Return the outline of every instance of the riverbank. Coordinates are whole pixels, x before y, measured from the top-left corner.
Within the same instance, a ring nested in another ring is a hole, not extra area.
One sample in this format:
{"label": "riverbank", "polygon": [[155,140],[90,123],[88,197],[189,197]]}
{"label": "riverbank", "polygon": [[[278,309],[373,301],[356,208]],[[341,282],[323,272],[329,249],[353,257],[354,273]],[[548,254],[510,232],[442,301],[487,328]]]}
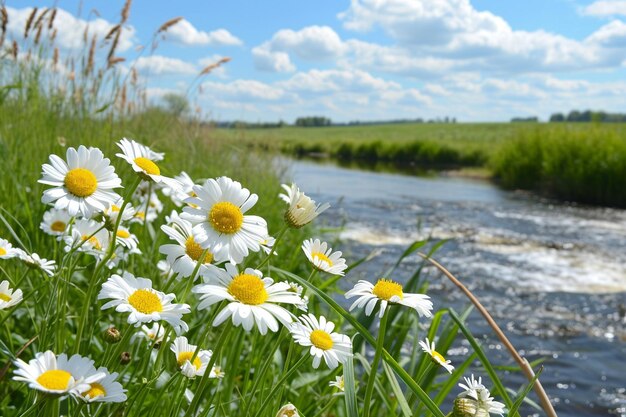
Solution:
{"label": "riverbank", "polygon": [[416,124],[340,126],[314,128],[290,127],[267,129],[216,129],[215,135],[250,148],[273,151],[301,158],[311,156],[336,160],[346,167],[350,165],[376,170],[423,174],[425,170],[449,171],[462,175],[479,173],[480,177],[489,177],[506,188],[529,190],[550,197],[589,204],[622,207],[626,207],[626,190],[617,179],[626,175],[626,124],[558,123],[545,124],[509,123]]}

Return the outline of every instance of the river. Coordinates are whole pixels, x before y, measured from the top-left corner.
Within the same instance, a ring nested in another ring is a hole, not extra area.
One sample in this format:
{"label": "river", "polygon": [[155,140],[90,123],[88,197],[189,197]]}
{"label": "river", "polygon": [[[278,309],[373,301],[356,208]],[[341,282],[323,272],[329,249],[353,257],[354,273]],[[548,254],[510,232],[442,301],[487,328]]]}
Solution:
{"label": "river", "polygon": [[[341,234],[341,250],[354,261],[376,250],[381,252],[377,259],[354,270],[341,282],[344,288],[349,288],[359,279],[377,279],[376,275],[395,260],[411,242],[430,235],[435,239],[452,239],[434,256],[474,292],[504,330],[517,348],[529,361],[545,358],[542,382],[560,417],[597,416],[626,416],[626,210],[571,205],[546,200],[523,193],[503,191],[487,181],[439,176],[421,177],[347,169],[328,164],[291,160],[289,176],[317,201],[329,202],[333,205],[322,217],[321,223],[330,226],[345,225]],[[431,283],[429,291],[436,305],[451,305],[459,311],[467,304],[461,293],[431,267],[426,272]],[[478,313],[473,312],[468,322],[474,335],[484,335],[483,344],[496,365],[513,365],[512,360]],[[504,373],[505,385],[517,389],[525,381],[520,372]],[[419,263],[417,256],[405,261],[398,276],[409,276]],[[468,345],[456,343],[450,359],[462,361]],[[522,415],[544,415],[529,406],[523,406]],[[472,370],[486,378],[480,367]]]}

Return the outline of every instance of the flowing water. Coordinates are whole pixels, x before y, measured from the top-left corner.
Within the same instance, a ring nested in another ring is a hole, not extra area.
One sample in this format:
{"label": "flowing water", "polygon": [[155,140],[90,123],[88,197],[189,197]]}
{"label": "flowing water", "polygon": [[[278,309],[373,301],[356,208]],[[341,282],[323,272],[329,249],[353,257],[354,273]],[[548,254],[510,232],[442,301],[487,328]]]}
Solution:
{"label": "flowing water", "polygon": [[[428,236],[438,239],[452,239],[434,256],[474,292],[507,334],[514,345],[530,361],[545,357],[542,381],[560,417],[591,416],[626,416],[626,210],[575,206],[544,200],[525,194],[503,191],[486,181],[441,177],[420,177],[352,170],[309,162],[291,161],[290,177],[318,201],[329,201],[333,206],[322,218],[331,226],[343,226],[341,248],[354,261],[374,251],[381,252],[375,261],[362,265],[347,276],[342,285],[348,289],[359,279],[376,279],[375,275],[394,262],[410,243]],[[496,365],[513,365],[512,360],[478,313],[473,312],[468,321],[474,335],[484,335],[483,345]],[[430,293],[437,305],[451,305],[459,312],[468,302],[444,277],[429,267]],[[420,261],[416,256],[404,261],[395,280],[410,276]],[[519,372],[511,372],[503,376],[506,386],[518,388],[526,381]],[[458,363],[468,350],[468,344],[457,344],[449,358]],[[529,406],[523,406],[522,415],[544,415]],[[478,367],[474,371],[485,376]]]}

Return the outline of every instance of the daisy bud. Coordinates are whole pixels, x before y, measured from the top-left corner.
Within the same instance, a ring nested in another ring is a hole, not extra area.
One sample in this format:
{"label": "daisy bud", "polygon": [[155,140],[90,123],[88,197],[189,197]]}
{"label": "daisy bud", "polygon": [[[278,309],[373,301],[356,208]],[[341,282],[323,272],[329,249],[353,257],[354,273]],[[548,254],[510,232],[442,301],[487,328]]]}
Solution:
{"label": "daisy bud", "polygon": [[471,398],[466,397],[464,398],[460,397],[455,399],[452,417],[475,417],[478,409],[477,405],[477,401]]}
{"label": "daisy bud", "polygon": [[104,332],[103,337],[106,342],[110,344],[114,344],[118,343],[121,339],[121,334],[119,330],[114,327],[110,327]]}
{"label": "daisy bud", "polygon": [[293,183],[290,187],[283,183],[282,187],[286,193],[284,194],[280,194],[279,197],[289,205],[285,213],[284,218],[289,227],[296,228],[300,228],[312,221],[320,214],[331,206],[327,203],[316,205],[316,202],[306,195]]}
{"label": "daisy bud", "polygon": [[276,417],[299,417],[299,414],[296,408],[293,404],[289,403],[281,407],[281,408],[276,415]]}
{"label": "daisy bud", "polygon": [[131,362],[131,360],[132,358],[130,353],[128,352],[122,352],[120,356],[120,364],[125,365],[126,365]]}

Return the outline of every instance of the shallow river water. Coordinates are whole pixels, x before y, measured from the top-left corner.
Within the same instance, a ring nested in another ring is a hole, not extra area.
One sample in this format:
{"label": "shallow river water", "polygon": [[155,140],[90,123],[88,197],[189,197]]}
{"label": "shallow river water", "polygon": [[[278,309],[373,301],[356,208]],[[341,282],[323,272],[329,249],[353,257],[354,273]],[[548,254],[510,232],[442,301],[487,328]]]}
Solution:
{"label": "shallow river water", "polygon": [[[322,216],[328,226],[346,225],[341,233],[341,249],[354,261],[378,249],[381,253],[375,261],[362,265],[347,276],[342,285],[348,288],[359,279],[370,279],[385,268],[381,264],[391,264],[411,242],[430,235],[435,239],[452,239],[434,256],[475,293],[505,331],[515,346],[530,361],[545,357],[542,381],[560,417],[591,416],[626,416],[626,210],[582,207],[547,201],[525,194],[503,191],[486,181],[441,177],[420,177],[352,170],[311,162],[291,161],[289,176],[317,200],[331,202],[332,208]],[[429,293],[438,305],[451,305],[460,311],[467,303],[465,298],[434,270],[426,269],[431,283]],[[496,364],[512,366],[513,362],[477,312],[473,312],[468,320],[474,335],[486,335],[483,343]],[[525,381],[521,373],[506,373],[503,378],[508,387],[517,388]],[[409,276],[419,262],[416,256],[404,261],[398,276]],[[450,356],[461,360],[467,348],[458,344]],[[529,406],[524,406],[522,415],[544,415]]]}

